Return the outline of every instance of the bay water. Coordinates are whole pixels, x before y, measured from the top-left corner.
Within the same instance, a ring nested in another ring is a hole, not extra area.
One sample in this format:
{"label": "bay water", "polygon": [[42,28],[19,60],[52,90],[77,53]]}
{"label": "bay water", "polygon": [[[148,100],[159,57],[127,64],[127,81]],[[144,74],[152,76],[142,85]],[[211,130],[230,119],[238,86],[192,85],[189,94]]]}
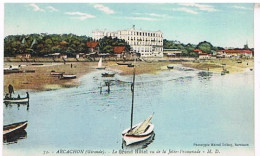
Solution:
{"label": "bay water", "polygon": [[[154,132],[155,136],[145,149],[152,150],[167,150],[171,149],[178,150],[192,150],[213,148],[200,146],[202,144],[224,144],[220,147],[216,147],[221,151],[254,150],[254,74],[251,70],[243,73],[229,74],[222,76],[220,74],[200,75],[200,70],[190,71],[164,70],[156,74],[144,74],[136,75],[134,113],[134,124],[145,120],[149,115],[154,114],[152,122],[155,126]],[[80,78],[81,84],[77,87],[56,90],[37,92],[30,92],[30,103],[29,107],[22,105],[11,105],[3,106],[4,125],[21,121],[28,120],[28,126],[26,129],[26,138],[21,139],[14,143],[6,143],[3,147],[3,151],[19,151],[26,154],[33,155],[37,154],[41,155],[45,152],[55,153],[61,149],[103,150],[108,154],[115,150],[122,149],[122,140],[121,135],[122,131],[130,126],[131,90],[132,75],[123,76],[118,74],[113,78],[104,78],[100,75],[105,71],[95,71]],[[105,84],[108,80],[111,84],[109,94]],[[248,144],[248,146],[235,146],[235,144]],[[25,91],[20,91],[21,95],[25,95]],[[222,146],[226,144],[231,144],[232,146]]]}

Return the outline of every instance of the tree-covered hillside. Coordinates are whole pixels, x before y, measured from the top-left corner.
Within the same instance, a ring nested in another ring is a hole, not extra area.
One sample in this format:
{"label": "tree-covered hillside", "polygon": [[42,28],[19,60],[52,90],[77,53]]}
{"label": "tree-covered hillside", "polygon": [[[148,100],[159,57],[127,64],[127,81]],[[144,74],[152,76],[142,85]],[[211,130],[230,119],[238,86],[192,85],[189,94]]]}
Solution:
{"label": "tree-covered hillside", "polygon": [[[87,36],[79,36],[72,34],[45,34],[40,34],[18,35],[12,35],[5,37],[4,42],[4,56],[7,57],[14,56],[17,54],[29,53],[33,56],[42,56],[53,53],[57,53],[66,54],[69,56],[75,56],[76,53],[89,53],[89,50],[86,44],[87,41],[92,41],[92,38]],[[113,46],[124,45],[130,50],[130,47],[125,41],[117,38],[105,37],[99,40],[99,45],[100,52],[105,53],[113,53]]]}

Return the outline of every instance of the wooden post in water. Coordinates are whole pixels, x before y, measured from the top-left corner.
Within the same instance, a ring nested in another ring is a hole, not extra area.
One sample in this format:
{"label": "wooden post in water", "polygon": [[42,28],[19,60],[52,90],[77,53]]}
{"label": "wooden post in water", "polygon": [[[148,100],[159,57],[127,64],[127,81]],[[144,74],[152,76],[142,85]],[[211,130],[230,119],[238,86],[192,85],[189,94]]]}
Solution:
{"label": "wooden post in water", "polygon": [[134,65],[133,77],[133,81],[131,85],[132,97],[132,101],[131,114],[131,128],[129,129],[132,129],[133,119],[133,113],[134,99],[134,91],[135,77],[135,67]]}

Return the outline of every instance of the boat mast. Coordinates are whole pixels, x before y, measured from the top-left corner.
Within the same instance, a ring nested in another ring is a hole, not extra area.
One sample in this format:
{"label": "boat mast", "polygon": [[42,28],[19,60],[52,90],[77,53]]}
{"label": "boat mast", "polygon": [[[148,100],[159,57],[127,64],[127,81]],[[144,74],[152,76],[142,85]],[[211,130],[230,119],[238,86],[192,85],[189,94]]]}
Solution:
{"label": "boat mast", "polygon": [[131,114],[131,126],[130,131],[132,129],[133,117],[133,113],[134,99],[134,91],[135,77],[135,67],[134,65],[133,77],[133,81],[131,85],[132,97],[132,101]]}

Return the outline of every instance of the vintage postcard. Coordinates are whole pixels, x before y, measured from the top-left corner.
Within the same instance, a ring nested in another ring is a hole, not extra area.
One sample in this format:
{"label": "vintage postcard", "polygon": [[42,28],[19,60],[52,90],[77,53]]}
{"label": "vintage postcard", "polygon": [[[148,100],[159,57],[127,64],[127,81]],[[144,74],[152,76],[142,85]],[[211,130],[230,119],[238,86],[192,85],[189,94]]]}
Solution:
{"label": "vintage postcard", "polygon": [[3,132],[2,155],[7,156],[98,155],[124,155],[223,156],[255,156],[254,81],[255,72],[254,63],[255,52],[254,45],[254,14],[255,4],[251,3],[4,3],[3,72]]}

